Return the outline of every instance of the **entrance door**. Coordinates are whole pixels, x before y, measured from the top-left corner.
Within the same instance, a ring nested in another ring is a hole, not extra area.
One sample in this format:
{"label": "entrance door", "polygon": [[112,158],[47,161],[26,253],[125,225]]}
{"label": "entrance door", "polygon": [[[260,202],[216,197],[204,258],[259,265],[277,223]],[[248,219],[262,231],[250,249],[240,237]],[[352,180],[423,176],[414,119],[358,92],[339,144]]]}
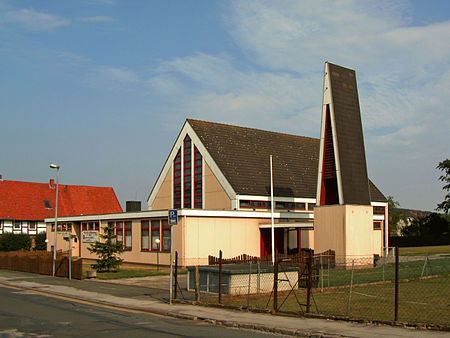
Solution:
{"label": "entrance door", "polygon": [[[271,229],[269,228],[260,229],[260,253],[261,257],[268,256],[272,254],[272,250]],[[284,229],[280,228],[275,229],[275,249],[277,253],[284,253]]]}

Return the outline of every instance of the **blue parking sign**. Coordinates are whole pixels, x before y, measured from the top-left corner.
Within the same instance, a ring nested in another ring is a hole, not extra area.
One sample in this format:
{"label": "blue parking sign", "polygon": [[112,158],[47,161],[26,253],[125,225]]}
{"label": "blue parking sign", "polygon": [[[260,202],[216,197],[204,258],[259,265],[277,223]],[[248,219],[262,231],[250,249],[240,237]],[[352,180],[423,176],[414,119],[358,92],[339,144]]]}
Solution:
{"label": "blue parking sign", "polygon": [[169,209],[168,214],[168,221],[169,225],[176,225],[178,220],[177,211],[178,210],[173,209]]}

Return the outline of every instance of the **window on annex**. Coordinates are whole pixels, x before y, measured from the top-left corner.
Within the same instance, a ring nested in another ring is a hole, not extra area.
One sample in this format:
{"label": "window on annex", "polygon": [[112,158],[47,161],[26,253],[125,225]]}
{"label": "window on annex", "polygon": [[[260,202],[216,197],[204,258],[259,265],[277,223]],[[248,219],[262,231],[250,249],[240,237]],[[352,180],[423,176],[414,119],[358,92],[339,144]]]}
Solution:
{"label": "window on annex", "polygon": [[[71,231],[72,229],[72,223],[59,223],[58,221],[57,230],[58,232],[65,231]],[[54,223],[52,223],[51,226],[51,231],[54,231]]]}
{"label": "window on annex", "polygon": [[125,250],[131,250],[132,248],[132,222],[130,221],[126,221],[125,224]]}
{"label": "window on annex", "polygon": [[17,220],[13,221],[13,229],[16,230],[21,230],[22,224],[22,222],[20,221],[15,221]]}
{"label": "window on annex", "polygon": [[3,227],[4,221],[0,221],[0,230],[3,230]]}
{"label": "window on annex", "polygon": [[171,238],[171,234],[170,225],[168,224],[168,220],[162,220],[162,251],[170,251]]}
{"label": "window on annex", "polygon": [[[99,223],[100,222],[86,222],[82,223],[82,230],[85,231],[90,230],[94,230],[99,231],[100,228]],[[114,224],[113,221],[112,224]]]}
{"label": "window on annex", "polygon": [[131,221],[127,221],[123,222],[119,221],[121,222],[116,222],[115,226],[116,232],[116,240],[117,244],[119,242],[123,243],[124,249],[127,250],[131,250],[132,248],[132,223]]}
{"label": "window on annex", "polygon": [[162,220],[151,220],[151,251],[170,251],[171,236],[170,227],[166,218]]}
{"label": "window on annex", "polygon": [[160,220],[152,220],[151,223],[151,250],[154,251],[159,251],[160,249]]}
{"label": "window on annex", "polygon": [[202,207],[202,169],[203,171],[202,164],[202,156],[198,150],[194,145],[194,208],[201,209]]}
{"label": "window on annex", "polygon": [[306,203],[302,202],[298,202],[296,203],[295,204],[295,209],[298,210],[306,210]]}
{"label": "window on annex", "polygon": [[385,207],[383,206],[374,206],[373,209],[373,214],[380,215],[384,215],[385,213]]}
{"label": "window on annex", "polygon": [[384,221],[373,221],[373,230],[381,230],[383,222]]}
{"label": "window on annex", "polygon": [[314,203],[308,203],[308,210],[314,210],[316,204]]}
{"label": "window on annex", "polygon": [[150,250],[149,249],[149,221],[141,221],[141,250],[146,251]]}
{"label": "window on annex", "polygon": [[174,161],[173,165],[174,185],[174,199],[173,204],[175,209],[181,208],[181,177],[181,165],[182,167],[181,160],[181,149],[180,149],[177,154]]}
{"label": "window on annex", "polygon": [[115,225],[116,231],[116,240],[117,244],[119,242],[123,243],[123,222],[116,222],[116,227]]}
{"label": "window on annex", "polygon": [[243,208],[250,208],[251,206],[251,201],[245,200],[240,200],[240,207]]}
{"label": "window on annex", "polygon": [[183,204],[183,208],[192,208],[192,170],[191,166],[192,160],[192,143],[188,134],[184,139],[183,164],[183,176],[184,180],[183,181],[184,186],[183,193],[184,191]]}

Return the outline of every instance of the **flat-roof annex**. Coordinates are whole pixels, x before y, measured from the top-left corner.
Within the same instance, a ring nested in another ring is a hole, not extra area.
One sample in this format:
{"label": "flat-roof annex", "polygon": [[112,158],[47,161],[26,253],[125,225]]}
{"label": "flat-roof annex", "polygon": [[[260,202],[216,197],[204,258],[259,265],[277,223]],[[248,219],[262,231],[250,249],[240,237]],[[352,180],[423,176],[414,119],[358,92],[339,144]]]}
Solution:
{"label": "flat-roof annex", "polygon": [[[168,217],[168,209],[162,210],[154,210],[134,212],[129,212],[93,215],[84,215],[64,217],[58,217],[58,222],[71,222],[94,221],[106,220],[154,218]],[[224,210],[213,210],[191,209],[178,209],[178,217],[188,216],[189,217],[214,217],[237,218],[271,218],[271,211],[246,211]],[[274,218],[279,219],[281,218],[290,219],[314,220],[314,216],[312,212],[274,212]],[[54,222],[54,218],[46,218],[44,222],[49,223]]]}

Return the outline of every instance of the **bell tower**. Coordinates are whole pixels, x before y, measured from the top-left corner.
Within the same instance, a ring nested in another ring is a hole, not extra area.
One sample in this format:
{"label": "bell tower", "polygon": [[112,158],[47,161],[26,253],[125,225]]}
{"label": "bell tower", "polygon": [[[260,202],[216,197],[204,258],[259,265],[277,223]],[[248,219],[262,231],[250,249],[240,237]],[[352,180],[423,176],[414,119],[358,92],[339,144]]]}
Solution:
{"label": "bell tower", "polygon": [[355,71],[327,62],[325,66],[319,162],[314,228],[315,250],[321,252],[330,249],[335,250],[337,255],[361,255],[369,257],[373,255],[373,214],[371,203],[362,126]]}

